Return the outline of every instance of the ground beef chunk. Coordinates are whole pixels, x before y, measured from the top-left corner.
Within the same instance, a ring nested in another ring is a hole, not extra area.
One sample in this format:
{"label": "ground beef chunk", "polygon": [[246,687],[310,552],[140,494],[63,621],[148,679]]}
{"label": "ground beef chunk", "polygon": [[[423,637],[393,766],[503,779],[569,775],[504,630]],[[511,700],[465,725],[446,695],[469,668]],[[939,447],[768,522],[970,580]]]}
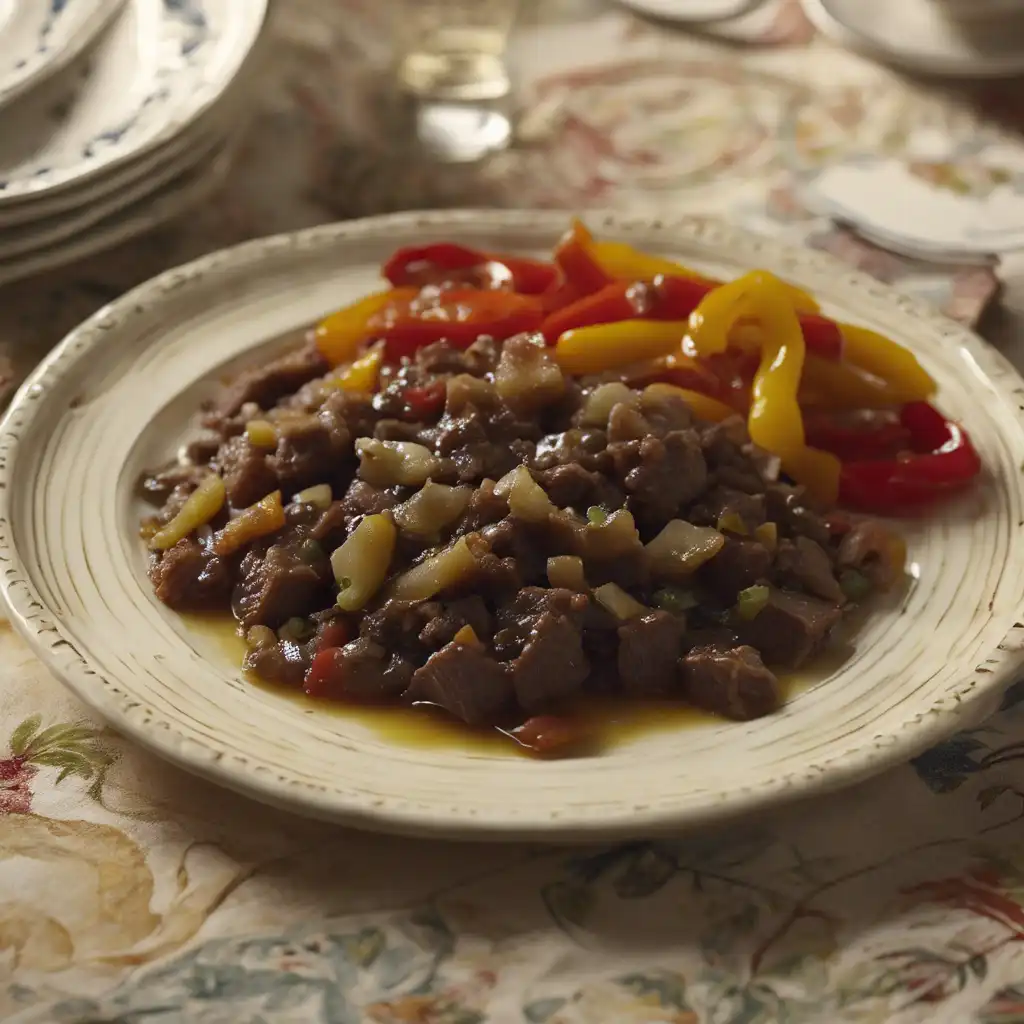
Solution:
{"label": "ground beef chunk", "polygon": [[342,498],[334,504],[339,505],[340,513],[351,528],[360,517],[379,514],[396,506],[402,499],[398,488],[378,488],[357,478],[353,480]]}
{"label": "ground beef chunk", "polygon": [[470,725],[486,725],[501,720],[513,705],[514,690],[509,666],[498,663],[480,644],[464,644],[452,642],[430,656],[424,665],[415,671],[404,698],[413,703],[424,702],[438,706]]}
{"label": "ground beef chunk", "polygon": [[299,542],[285,542],[271,545],[264,556],[257,551],[250,551],[242,561],[239,580],[234,589],[232,604],[235,616],[246,627],[260,623],[277,629],[292,617],[305,617],[329,600],[330,565],[325,558],[311,562]]}
{"label": "ground beef chunk", "polygon": [[185,538],[153,560],[149,570],[149,576],[159,600],[178,611],[207,611],[224,607],[231,594],[232,580],[229,568],[225,561],[205,549],[193,538]]}
{"label": "ground beef chunk", "polygon": [[245,669],[253,672],[262,679],[295,688],[301,687],[311,664],[313,653],[312,645],[288,640],[282,640],[278,642],[248,649],[244,661]]}
{"label": "ground beef chunk", "polygon": [[571,507],[582,512],[593,505],[609,511],[621,508],[625,502],[625,494],[620,488],[601,473],[586,470],[579,463],[570,463],[534,471],[533,475],[555,505],[561,508]]}
{"label": "ground beef chunk", "polygon": [[445,604],[433,604],[421,606],[428,617],[426,624],[418,634],[418,640],[430,649],[437,649],[452,641],[459,630],[466,626],[470,627],[481,641],[489,640],[492,632],[492,617],[482,599],[478,595],[452,601]]}
{"label": "ground beef chunk", "polygon": [[749,438],[742,420],[735,418],[704,428],[701,432],[701,446],[710,473],[714,480],[733,489],[753,494],[760,494],[764,489],[764,481],[756,461],[746,449],[749,445]]}
{"label": "ground beef chunk", "polygon": [[827,552],[819,544],[804,536],[797,536],[793,540],[781,539],[775,557],[775,570],[784,586],[788,584],[795,585],[811,594],[839,605],[845,603],[846,598],[836,578],[832,562]]}
{"label": "ground beef chunk", "polygon": [[209,472],[206,466],[184,465],[174,465],[160,472],[144,478],[141,487],[142,495],[153,504],[160,505],[166,502],[174,492],[187,496],[197,487],[199,483]]}
{"label": "ground beef chunk", "polygon": [[611,468],[611,458],[607,451],[608,437],[604,430],[589,429],[574,429],[546,435],[539,440],[531,464],[532,469],[549,470],[562,466],[576,467],[591,472],[607,473]]}
{"label": "ground beef chunk", "polygon": [[467,359],[465,351],[454,348],[446,341],[442,340],[423,347],[415,353],[414,362],[419,369],[429,374],[457,374],[470,372],[471,360]]}
{"label": "ground beef chunk", "polygon": [[496,523],[505,517],[508,511],[508,501],[506,497],[500,497],[494,493],[495,481],[485,480],[480,486],[474,489],[465,512],[457,525],[455,532],[459,534],[481,531],[485,526]]}
{"label": "ground beef chunk", "polygon": [[823,517],[807,506],[806,490],[801,487],[793,487],[783,484],[769,484],[765,491],[765,499],[769,518],[778,523],[783,533],[788,536],[805,536],[826,548],[830,545],[831,535]]}
{"label": "ground beef chunk", "polygon": [[373,436],[378,440],[421,443],[421,436],[422,426],[418,423],[389,418],[380,420],[374,428]]}
{"label": "ground beef chunk", "polygon": [[356,438],[372,436],[376,424],[380,418],[371,400],[368,396],[343,390],[331,390],[323,401],[317,414],[320,421],[327,429],[331,436],[332,449],[336,452],[350,452]]}
{"label": "ground beef chunk", "polygon": [[638,520],[653,528],[660,526],[676,516],[680,507],[693,501],[704,491],[707,481],[707,470],[696,433],[692,431],[675,431],[666,435],[664,440],[649,436],[637,441],[617,442],[609,445],[609,450],[626,491],[630,494],[628,505]]}
{"label": "ground beef chunk", "polygon": [[721,550],[698,570],[699,581],[726,603],[731,603],[739,592],[766,578],[772,563],[772,555],[763,545],[755,541],[727,537]]}
{"label": "ground beef chunk", "polygon": [[737,621],[733,624],[742,642],[758,649],[768,664],[797,668],[819,649],[841,617],[841,611],[836,605],[802,594],[771,588],[768,603],[754,618],[748,621]]}
{"label": "ground beef chunk", "polygon": [[764,716],[778,709],[782,698],[780,686],[775,676],[763,663],[757,650],[749,646],[741,646],[726,650],[711,646],[693,649],[679,662],[679,671],[683,688],[688,700],[695,706],[732,719],[746,720]]}
{"label": "ground beef chunk", "polygon": [[677,692],[676,666],[686,625],[684,620],[663,611],[654,611],[629,621],[618,628],[619,643],[617,661],[623,689],[628,693],[644,696],[662,696]]}
{"label": "ground beef chunk", "polygon": [[727,487],[717,486],[708,491],[690,512],[689,520],[698,525],[716,526],[723,516],[737,515],[749,532],[766,522],[766,506],[763,494],[750,494]]}
{"label": "ground beef chunk", "polygon": [[414,664],[399,652],[390,653],[381,645],[366,637],[360,637],[329,655],[334,661],[327,686],[327,691],[319,695],[363,703],[376,703],[398,698],[408,689],[414,674]]}
{"label": "ground beef chunk", "polygon": [[244,372],[225,390],[216,403],[216,411],[225,416],[233,416],[244,404],[252,402],[265,409],[284,396],[295,391],[309,381],[326,373],[329,367],[314,345],[307,345],[297,351],[288,353],[264,365]]}
{"label": "ground beef chunk", "polygon": [[236,508],[248,507],[278,488],[278,480],[269,455],[265,450],[254,447],[243,434],[226,441],[217,454],[216,461],[222,472],[229,503]]}
{"label": "ground beef chunk", "polygon": [[522,587],[512,599],[497,609],[495,645],[501,657],[509,659],[521,653],[538,619],[548,611],[555,616],[567,618],[576,629],[582,627],[590,605],[588,597],[563,588],[548,588],[537,586]]}
{"label": "ground beef chunk", "polygon": [[545,610],[533,623],[521,654],[511,662],[511,668],[518,705],[528,712],[536,712],[579,692],[589,672],[589,662],[583,649],[580,631],[569,617]]}
{"label": "ground beef chunk", "polygon": [[285,422],[278,429],[278,444],[270,463],[282,487],[289,492],[294,492],[318,483],[333,482],[343,453],[336,452],[331,433],[326,425],[314,416],[294,422]]}

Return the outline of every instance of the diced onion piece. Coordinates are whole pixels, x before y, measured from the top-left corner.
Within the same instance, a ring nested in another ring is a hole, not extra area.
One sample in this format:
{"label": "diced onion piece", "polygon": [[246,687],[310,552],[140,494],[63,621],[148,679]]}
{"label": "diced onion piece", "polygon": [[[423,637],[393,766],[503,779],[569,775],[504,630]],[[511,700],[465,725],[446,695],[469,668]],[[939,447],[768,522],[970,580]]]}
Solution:
{"label": "diced onion piece", "polygon": [[638,395],[625,384],[617,381],[600,385],[589,394],[580,413],[580,423],[585,426],[606,427],[612,409],[616,404],[638,405]]}
{"label": "diced onion piece", "polygon": [[723,533],[728,532],[743,536],[747,535],[749,531],[745,522],[741,516],[735,511],[726,511],[721,514],[717,522],[716,527],[718,531]]}
{"label": "diced onion piece", "polygon": [[768,603],[770,595],[769,587],[759,584],[747,588],[739,592],[737,596],[736,609],[737,614],[740,618],[748,621],[756,618]]}
{"label": "diced onion piece", "polygon": [[330,484],[320,484],[305,489],[295,494],[293,501],[297,504],[311,505],[322,511],[327,509],[333,501],[333,493]]}
{"label": "diced onion piece", "polygon": [[148,540],[150,549],[157,551],[167,550],[201,526],[214,518],[225,504],[226,492],[223,480],[217,474],[211,474],[205,478],[188,498],[177,514]]}
{"label": "diced onion piece", "polygon": [[455,634],[453,638],[453,642],[465,645],[480,645],[481,642],[475,631],[471,625],[467,624],[461,627]]}
{"label": "diced onion piece", "polygon": [[360,459],[359,478],[375,486],[385,487],[395,485],[422,485],[438,470],[438,459],[428,448],[414,442],[386,441],[366,437],[355,440],[355,449]]}
{"label": "diced onion piece", "polygon": [[386,578],[395,546],[397,531],[391,519],[386,514],[375,514],[364,517],[344,542],[331,556],[331,568],[340,589],[336,601],[338,607],[345,611],[358,611],[377,593]]}
{"label": "diced onion piece", "polygon": [[582,559],[576,556],[562,555],[548,558],[547,563],[547,576],[551,587],[562,588],[582,593],[589,590]]}
{"label": "diced onion piece", "polygon": [[245,636],[245,641],[247,646],[250,650],[254,650],[268,648],[276,645],[278,641],[278,637],[274,630],[267,626],[263,625],[256,625],[248,629]]}
{"label": "diced onion piece", "polygon": [[777,525],[773,522],[766,522],[756,527],[754,533],[755,539],[771,552],[776,551],[778,540]]}
{"label": "diced onion piece", "polygon": [[432,555],[411,568],[396,580],[390,590],[389,597],[399,600],[422,601],[471,578],[477,570],[477,559],[470,547],[469,539],[473,538],[477,544],[480,540],[479,535],[468,534],[459,538],[441,551]]}
{"label": "diced onion piece", "polygon": [[280,490],[273,492],[254,504],[246,508],[228,522],[215,536],[213,543],[213,552],[220,556],[230,555],[255,539],[275,533],[285,526],[286,520]]}
{"label": "diced onion piece", "polygon": [[535,481],[527,468],[523,465],[519,465],[495,485],[495,492],[500,498],[507,495],[510,513],[515,517],[526,522],[545,522],[550,514],[558,510],[541,486]]}
{"label": "diced onion piece", "polygon": [[609,559],[624,556],[639,550],[641,542],[634,518],[628,510],[620,509],[605,515],[600,521],[592,521],[588,510],[588,523],[585,529],[585,556],[597,559]]}
{"label": "diced onion piece", "polygon": [[449,486],[428,480],[420,490],[406,501],[392,510],[393,519],[402,530],[418,536],[434,536],[460,516],[465,510],[472,496],[472,488],[468,486]]}
{"label": "diced onion piece", "polygon": [[275,426],[270,422],[264,419],[256,419],[248,421],[245,428],[246,439],[256,448],[274,448],[277,444],[277,432]]}
{"label": "diced onion piece", "polygon": [[535,408],[542,406],[560,397],[565,389],[565,380],[561,370],[551,357],[540,335],[538,341],[528,335],[511,339],[503,345],[502,353],[495,371],[495,388],[502,399],[522,407]]}
{"label": "diced onion piece", "polygon": [[664,382],[655,382],[645,387],[641,401],[642,408],[649,409],[666,400],[680,400],[688,406],[692,414],[701,420],[714,423],[726,421],[736,415],[735,409],[703,393],[678,387]]}
{"label": "diced onion piece", "polygon": [[683,520],[676,519],[670,521],[659,534],[646,545],[647,562],[656,574],[670,578],[689,575],[721,550],[725,542],[725,536],[718,531],[709,527],[700,527]]}
{"label": "diced onion piece", "polygon": [[458,374],[448,379],[445,386],[446,398],[445,409],[449,414],[456,415],[469,405],[475,405],[481,408],[488,408],[494,404],[496,395],[494,385],[488,381],[468,374]]}
{"label": "diced onion piece", "polygon": [[594,590],[594,598],[599,604],[619,620],[624,621],[647,613],[649,609],[635,599],[630,594],[614,583],[607,583]]}

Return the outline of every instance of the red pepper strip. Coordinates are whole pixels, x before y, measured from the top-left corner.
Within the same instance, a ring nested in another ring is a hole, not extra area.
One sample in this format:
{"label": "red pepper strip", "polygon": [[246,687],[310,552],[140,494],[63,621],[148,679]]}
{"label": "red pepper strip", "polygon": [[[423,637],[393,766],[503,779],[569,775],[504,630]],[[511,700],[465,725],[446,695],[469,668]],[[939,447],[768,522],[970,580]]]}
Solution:
{"label": "red pepper strip", "polygon": [[[680,339],[686,334],[687,325],[683,323],[711,291],[720,286],[717,282],[695,278],[658,275],[649,285],[642,282],[615,281],[547,316],[541,329],[548,344],[554,344],[565,331],[640,317],[653,320],[680,321]],[[826,360],[837,361],[842,357],[843,336],[837,323],[815,314],[800,314],[798,318],[808,352]]]}
{"label": "red pepper strip", "polygon": [[387,360],[394,362],[433,342],[445,340],[454,347],[466,348],[482,336],[489,336],[501,342],[519,333],[537,331],[541,326],[543,315],[538,297],[505,292],[472,290],[454,290],[438,293],[432,305],[419,310],[407,301],[390,305],[370,319],[367,330],[368,337],[384,340]]}
{"label": "red pepper strip", "polygon": [[418,247],[406,247],[395,252],[382,268],[382,275],[395,286],[419,285],[433,281],[447,271],[472,270],[477,269],[490,271],[489,279],[493,288],[508,282],[512,290],[521,294],[541,295],[558,283],[558,269],[553,264],[523,257],[501,254],[492,254],[448,242],[444,242]]}
{"label": "red pepper strip", "polygon": [[351,630],[343,620],[333,620],[321,628],[317,634],[316,645],[317,651],[332,647],[338,647],[342,646],[352,639]]}
{"label": "red pepper strip", "polygon": [[588,296],[614,283],[615,278],[603,269],[593,251],[594,240],[592,234],[578,219],[574,219],[570,230],[557,245],[554,251],[554,259],[563,274],[565,281],[581,296]]}
{"label": "red pepper strip", "polygon": [[829,451],[846,461],[874,460],[894,457],[897,452],[906,450],[911,444],[911,433],[902,423],[894,421],[853,425],[839,423],[832,417],[825,415],[814,416],[805,414],[805,428],[807,443],[813,447]]}
{"label": "red pepper strip", "polygon": [[446,388],[443,380],[435,380],[425,385],[408,387],[403,393],[405,409],[411,419],[417,421],[428,420],[439,414],[444,407],[446,399]]}
{"label": "red pepper strip", "polygon": [[928,403],[915,402],[906,404],[901,411],[901,422],[910,433],[914,453],[896,459],[855,461],[843,464],[840,477],[840,503],[876,512],[896,513],[913,509],[937,500],[969,484],[981,471],[981,460],[968,435],[958,424],[948,421]]}
{"label": "red pepper strip", "polygon": [[[548,344],[554,344],[562,334],[573,329],[619,322],[636,318],[639,310],[630,297],[634,285],[624,282],[614,282],[576,301],[562,309],[547,316],[542,325],[541,330]],[[680,340],[686,330],[681,329]]]}

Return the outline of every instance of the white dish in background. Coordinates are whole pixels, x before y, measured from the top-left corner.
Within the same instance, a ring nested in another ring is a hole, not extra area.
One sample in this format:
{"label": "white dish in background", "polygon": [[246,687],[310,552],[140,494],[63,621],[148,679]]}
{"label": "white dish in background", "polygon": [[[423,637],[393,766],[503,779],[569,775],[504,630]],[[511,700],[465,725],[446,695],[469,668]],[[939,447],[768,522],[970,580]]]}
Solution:
{"label": "white dish in background", "polygon": [[54,105],[55,96],[68,90],[65,81],[50,83],[6,112],[0,143],[0,208],[23,201],[26,197],[83,184],[168,142],[212,109],[232,83],[258,39],[265,22],[269,0],[176,0],[129,0],[116,23],[98,45],[70,102]]}
{"label": "white dish in background", "polygon": [[715,22],[729,20],[740,17],[761,6],[767,0],[619,0],[625,5],[646,16],[689,25],[711,24]]}
{"label": "white dish in background", "polygon": [[191,166],[168,184],[95,223],[51,245],[11,258],[0,258],[0,286],[53,270],[139,237],[201,204],[223,184],[235,156],[236,146],[234,140],[221,143],[199,166]]}
{"label": "white dish in background", "polygon": [[184,767],[260,800],[370,829],[474,838],[573,840],[637,836],[695,826],[856,782],[914,755],[992,712],[1024,661],[1024,608],[1023,381],[1002,356],[959,324],[820,253],[792,248],[713,221],[699,218],[593,217],[591,226],[603,237],[626,240],[723,277],[765,266],[818,294],[827,312],[885,331],[914,350],[939,383],[942,410],[967,424],[987,470],[973,491],[924,520],[902,522],[914,583],[899,609],[877,610],[858,637],[852,659],[769,718],[645,734],[592,758],[538,761],[446,747],[412,748],[390,741],[352,717],[316,709],[245,681],[229,653],[157,602],[145,574],[146,556],[137,534],[136,477],[169,457],[194,411],[228,367],[257,358],[279,339],[379,285],[379,265],[396,247],[444,238],[484,249],[547,253],[566,225],[566,213],[460,211],[406,214],[326,226],[224,250],[162,275],[106,307],[65,339],[23,385],[0,428],[0,586],[16,626],[51,670],[116,729]]}
{"label": "white dish in background", "polygon": [[957,3],[956,10],[944,11],[944,3],[934,0],[801,0],[805,14],[819,32],[840,45],[860,52],[883,63],[927,75],[973,78],[1003,77],[1024,74],[1024,4],[997,4],[988,10],[984,4],[970,17],[964,17]]}
{"label": "white dish in background", "polygon": [[0,0],[0,108],[5,106],[64,69],[92,43],[123,4],[123,0]]}

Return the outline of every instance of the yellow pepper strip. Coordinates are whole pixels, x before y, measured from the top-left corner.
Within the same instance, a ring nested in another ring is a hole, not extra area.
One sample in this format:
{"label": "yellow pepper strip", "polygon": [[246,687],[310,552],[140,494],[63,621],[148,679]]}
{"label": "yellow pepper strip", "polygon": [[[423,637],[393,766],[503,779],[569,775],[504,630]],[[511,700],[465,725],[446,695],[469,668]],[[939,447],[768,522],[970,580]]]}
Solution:
{"label": "yellow pepper strip", "polygon": [[286,518],[280,490],[273,492],[254,504],[246,508],[228,522],[215,536],[213,544],[213,552],[219,556],[230,555],[251,541],[276,532],[285,526]]}
{"label": "yellow pepper strip", "polygon": [[366,339],[368,323],[373,316],[385,308],[395,297],[394,291],[384,291],[367,296],[353,304],[329,315],[318,324],[314,332],[315,341],[319,351],[333,367],[348,362],[355,358],[360,344]]}
{"label": "yellow pepper strip", "polygon": [[188,498],[177,514],[148,540],[150,549],[156,551],[168,550],[191,533],[214,518],[224,505],[226,494],[225,486],[221,477],[215,474],[209,474]]}
{"label": "yellow pepper strip", "polygon": [[800,398],[803,405],[821,407],[831,410],[862,409],[878,409],[901,405],[907,402],[922,400],[927,397],[926,393],[902,389],[872,376],[852,364],[838,363],[808,355],[805,362]]}
{"label": "yellow pepper strip", "polygon": [[[616,278],[628,280],[651,280],[659,274],[705,281],[712,280],[706,275],[686,266],[664,258],[645,253],[626,243],[606,241],[594,241],[590,249],[591,253],[605,272]],[[821,308],[813,296],[796,286],[781,281],[785,290],[789,292],[798,312],[803,313],[817,313]]]}
{"label": "yellow pepper strip", "polygon": [[383,346],[377,345],[351,364],[334,372],[324,380],[326,384],[351,392],[369,394],[376,390],[380,369],[383,359]]}
{"label": "yellow pepper strip", "polygon": [[688,327],[684,322],[629,320],[566,331],[559,338],[554,349],[554,358],[563,372],[576,375],[597,373],[677,352]]}
{"label": "yellow pepper strip", "polygon": [[833,503],[838,493],[840,462],[834,455],[807,447],[798,396],[806,353],[802,330],[791,297],[780,281],[768,272],[756,271],[711,291],[691,316],[688,343],[699,357],[725,351],[733,326],[742,319],[754,320],[761,326],[762,351],[760,363],[753,385],[748,427],[752,441],[761,448],[779,457],[784,470],[821,500]]}
{"label": "yellow pepper strip", "polygon": [[661,395],[674,395],[684,400],[699,419],[709,422],[720,422],[731,417],[738,415],[735,409],[705,394],[664,382],[657,382],[647,386],[644,394]]}
{"label": "yellow pepper strip", "polygon": [[210,473],[194,491],[171,521],[150,538],[150,550],[155,551],[165,551],[186,538],[190,533],[207,523],[223,508],[226,495],[223,480],[215,473]]}
{"label": "yellow pepper strip", "polygon": [[891,385],[902,392],[917,397],[905,401],[923,400],[933,395],[937,389],[935,381],[920,365],[914,355],[905,348],[887,337],[869,329],[844,323],[839,325],[843,340],[843,359]]}

